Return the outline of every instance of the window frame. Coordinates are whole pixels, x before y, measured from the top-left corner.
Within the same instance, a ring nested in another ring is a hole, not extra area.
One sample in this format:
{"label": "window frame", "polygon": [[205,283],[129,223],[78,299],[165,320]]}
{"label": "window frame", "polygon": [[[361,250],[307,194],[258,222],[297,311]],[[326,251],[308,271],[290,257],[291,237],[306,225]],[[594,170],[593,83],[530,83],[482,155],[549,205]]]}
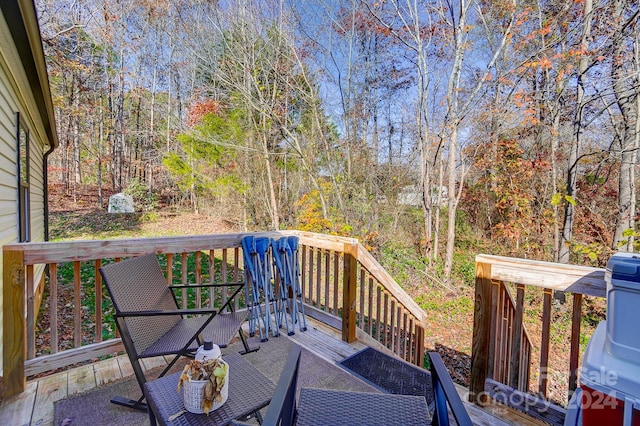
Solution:
{"label": "window frame", "polygon": [[30,140],[30,131],[18,111],[16,117],[17,128],[16,132],[17,152],[17,176],[18,198],[18,236],[19,242],[27,242],[31,241],[31,233],[30,182],[30,157],[31,153]]}

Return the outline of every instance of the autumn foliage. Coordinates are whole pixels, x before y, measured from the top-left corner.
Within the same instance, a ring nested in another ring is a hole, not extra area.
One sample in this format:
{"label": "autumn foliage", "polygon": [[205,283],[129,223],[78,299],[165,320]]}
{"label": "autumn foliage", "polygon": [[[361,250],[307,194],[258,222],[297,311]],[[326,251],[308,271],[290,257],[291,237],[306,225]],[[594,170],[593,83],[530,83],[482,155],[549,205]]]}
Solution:
{"label": "autumn foliage", "polygon": [[221,106],[219,102],[209,98],[201,100],[192,103],[187,112],[186,119],[187,125],[191,127],[199,123],[205,115],[211,113],[215,114],[219,114],[221,110]]}

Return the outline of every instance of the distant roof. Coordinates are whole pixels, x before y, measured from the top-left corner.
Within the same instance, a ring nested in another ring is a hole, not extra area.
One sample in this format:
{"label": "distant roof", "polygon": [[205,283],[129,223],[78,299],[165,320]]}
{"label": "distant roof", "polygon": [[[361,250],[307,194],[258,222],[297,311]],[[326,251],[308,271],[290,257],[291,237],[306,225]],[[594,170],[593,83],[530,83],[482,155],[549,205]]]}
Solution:
{"label": "distant roof", "polygon": [[19,54],[38,108],[44,124],[49,142],[54,147],[58,146],[58,140],[55,125],[55,118],[42,42],[35,6],[33,0],[0,0],[0,8],[4,16]]}

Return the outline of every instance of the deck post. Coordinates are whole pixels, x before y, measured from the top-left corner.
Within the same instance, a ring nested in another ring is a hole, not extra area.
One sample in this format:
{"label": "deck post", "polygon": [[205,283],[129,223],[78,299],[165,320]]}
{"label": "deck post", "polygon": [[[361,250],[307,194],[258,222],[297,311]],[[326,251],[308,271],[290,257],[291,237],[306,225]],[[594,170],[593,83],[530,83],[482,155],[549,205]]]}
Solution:
{"label": "deck post", "polygon": [[357,244],[349,243],[344,243],[344,261],[343,284],[343,299],[342,322],[342,340],[346,342],[350,343],[356,340],[356,298],[357,276]]}
{"label": "deck post", "polygon": [[572,321],[570,355],[569,395],[569,399],[571,397],[578,386],[578,377],[580,345],[580,333],[582,313],[582,305],[583,295],[579,293],[573,293]]}
{"label": "deck post", "polygon": [[22,393],[26,388],[26,378],[24,372],[24,367],[26,352],[26,343],[25,294],[25,279],[24,256],[22,251],[10,251],[4,250],[3,255],[3,379],[4,383],[3,398]]}
{"label": "deck post", "polygon": [[476,262],[476,275],[475,298],[474,321],[471,361],[471,367],[469,391],[469,401],[482,405],[488,401],[484,391],[485,381],[488,377],[489,371],[489,355],[490,349],[492,306],[492,297],[491,264]]}

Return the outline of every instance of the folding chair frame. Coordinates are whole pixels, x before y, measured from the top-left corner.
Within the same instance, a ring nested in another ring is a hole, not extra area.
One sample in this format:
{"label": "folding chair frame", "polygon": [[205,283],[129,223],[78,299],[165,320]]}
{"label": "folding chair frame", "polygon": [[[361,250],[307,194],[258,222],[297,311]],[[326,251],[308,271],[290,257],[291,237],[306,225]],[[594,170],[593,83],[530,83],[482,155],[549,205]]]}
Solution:
{"label": "folding chair frame", "polygon": [[[146,378],[140,364],[140,359],[164,355],[175,355],[158,377],[163,376],[173,367],[180,357],[190,355],[194,349],[192,345],[196,341],[198,345],[202,344],[200,337],[202,333],[220,312],[224,312],[226,308],[230,313],[234,313],[232,302],[244,287],[245,282],[236,282],[192,285],[187,286],[181,285],[168,285],[176,309],[168,310],[121,311],[112,291],[109,274],[104,268],[117,267],[118,262],[99,269],[116,310],[115,317],[116,324],[136,377],[142,391]],[[163,351],[142,355],[138,352],[126,322],[126,318],[169,316],[180,316],[181,319],[185,319],[185,315],[210,315],[179,350]],[[236,287],[234,292],[219,309],[208,308],[196,309],[179,309],[177,298],[173,290],[203,288],[213,288],[216,287]],[[143,395],[136,401],[118,396],[112,398],[111,403],[125,406],[143,411],[147,410],[146,404],[142,402],[145,396]],[[240,326],[237,331],[245,349],[240,354],[257,351],[259,347],[250,349]]]}

